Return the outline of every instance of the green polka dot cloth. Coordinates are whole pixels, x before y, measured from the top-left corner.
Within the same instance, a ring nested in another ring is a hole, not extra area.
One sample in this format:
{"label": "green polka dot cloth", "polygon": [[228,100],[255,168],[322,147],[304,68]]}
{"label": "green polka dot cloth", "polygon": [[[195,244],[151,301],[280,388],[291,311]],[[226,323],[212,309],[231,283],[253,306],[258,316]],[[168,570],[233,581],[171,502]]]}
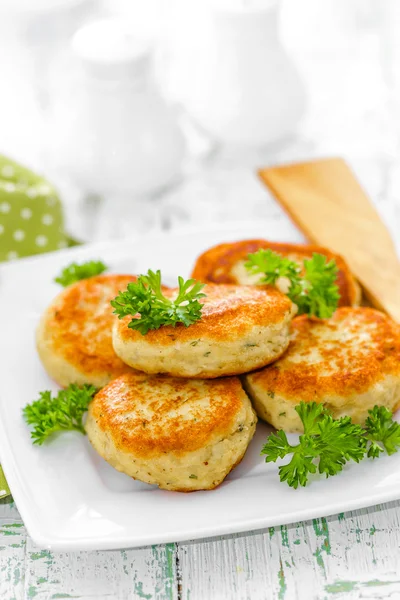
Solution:
{"label": "green polka dot cloth", "polygon": [[5,498],[10,495],[10,490],[9,488],[3,472],[1,466],[0,467],[0,499]]}
{"label": "green polka dot cloth", "polygon": [[[74,243],[65,235],[61,202],[54,187],[47,180],[8,158],[0,154],[0,261],[6,261],[63,248]],[[0,499],[10,497],[10,491],[0,465]]]}
{"label": "green polka dot cloth", "polygon": [[55,189],[47,180],[4,156],[0,155],[0,261],[7,261],[27,256],[60,249],[68,246],[68,239],[64,231],[62,205]]}

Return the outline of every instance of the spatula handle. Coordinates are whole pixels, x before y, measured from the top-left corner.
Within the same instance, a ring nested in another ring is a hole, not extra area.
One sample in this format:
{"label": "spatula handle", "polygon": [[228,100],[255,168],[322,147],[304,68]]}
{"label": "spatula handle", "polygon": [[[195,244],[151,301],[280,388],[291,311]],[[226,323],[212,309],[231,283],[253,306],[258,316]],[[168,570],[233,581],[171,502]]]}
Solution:
{"label": "spatula handle", "polygon": [[343,159],[335,158],[263,169],[259,171],[259,175],[295,223],[310,241],[326,247],[343,256],[347,261],[352,271],[363,287],[365,294],[373,305],[389,314],[395,320],[400,322],[400,265],[393,242],[388,231],[371,202],[348,166]]}

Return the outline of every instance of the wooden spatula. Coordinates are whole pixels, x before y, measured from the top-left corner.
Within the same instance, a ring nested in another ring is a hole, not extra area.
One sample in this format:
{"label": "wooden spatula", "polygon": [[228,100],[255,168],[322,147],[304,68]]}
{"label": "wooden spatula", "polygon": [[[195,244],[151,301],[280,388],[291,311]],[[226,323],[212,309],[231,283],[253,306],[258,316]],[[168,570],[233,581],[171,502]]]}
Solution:
{"label": "wooden spatula", "polygon": [[326,247],[342,255],[361,284],[367,297],[373,305],[389,314],[394,319],[400,323],[400,265],[393,242],[387,229],[373,206],[348,166],[342,159],[328,159],[317,161],[263,169],[258,172],[260,176],[297,225],[310,241]]}

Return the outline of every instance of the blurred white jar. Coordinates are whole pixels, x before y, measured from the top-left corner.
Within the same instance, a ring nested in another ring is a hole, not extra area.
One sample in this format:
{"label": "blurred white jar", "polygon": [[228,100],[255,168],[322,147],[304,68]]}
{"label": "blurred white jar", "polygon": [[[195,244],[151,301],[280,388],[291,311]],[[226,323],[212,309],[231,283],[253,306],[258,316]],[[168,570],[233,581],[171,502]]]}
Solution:
{"label": "blurred white jar", "polygon": [[292,134],[304,112],[306,103],[304,86],[294,65],[281,44],[278,33],[278,0],[197,0],[193,2],[174,0],[174,10],[168,14],[169,33],[165,42],[169,51],[170,71],[168,75],[169,81],[163,82],[171,95],[183,105],[187,112],[200,127],[219,142],[236,145],[263,147],[287,137]]}
{"label": "blurred white jar", "polygon": [[153,85],[151,74],[151,51],[147,42],[140,39],[128,22],[113,18],[96,21],[80,29],[72,38],[72,52],[76,62],[73,83],[69,82],[69,90],[63,85],[55,86],[51,128],[52,146],[65,171],[90,193],[106,197],[123,198],[135,196],[139,197],[154,194],[178,180],[185,149],[184,138],[171,111]]}

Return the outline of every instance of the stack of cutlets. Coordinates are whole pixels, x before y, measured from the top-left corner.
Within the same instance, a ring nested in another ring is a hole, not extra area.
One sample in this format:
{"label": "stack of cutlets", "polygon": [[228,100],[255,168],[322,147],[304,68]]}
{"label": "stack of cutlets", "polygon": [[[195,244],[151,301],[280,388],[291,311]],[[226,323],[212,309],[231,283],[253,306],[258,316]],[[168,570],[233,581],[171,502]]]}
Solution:
{"label": "stack of cutlets", "polygon": [[[325,403],[336,417],[347,414],[360,423],[376,403],[395,411],[400,397],[400,327],[383,314],[370,308],[359,308],[360,289],[343,259],[320,247],[270,243],[264,240],[251,240],[214,247],[198,258],[193,274],[195,278],[205,283],[201,320],[189,325],[163,326],[144,335],[128,326],[130,318],[116,319],[110,302],[135,276],[103,275],[75,283],[62,292],[46,311],[38,328],[37,342],[40,357],[49,375],[63,387],[73,383],[91,383],[102,388],[90,405],[86,428],[91,443],[101,456],[117,469],[135,478],[168,490],[191,491],[215,488],[242,459],[255,432],[257,416],[286,431],[300,431],[299,417],[293,408],[301,401]],[[317,251],[338,264],[339,308],[331,319],[322,320],[296,316],[296,306],[275,287],[260,285],[259,280],[250,279],[244,266],[247,255],[261,248],[269,248],[300,263]],[[173,298],[177,290],[164,288],[163,293]]]}

